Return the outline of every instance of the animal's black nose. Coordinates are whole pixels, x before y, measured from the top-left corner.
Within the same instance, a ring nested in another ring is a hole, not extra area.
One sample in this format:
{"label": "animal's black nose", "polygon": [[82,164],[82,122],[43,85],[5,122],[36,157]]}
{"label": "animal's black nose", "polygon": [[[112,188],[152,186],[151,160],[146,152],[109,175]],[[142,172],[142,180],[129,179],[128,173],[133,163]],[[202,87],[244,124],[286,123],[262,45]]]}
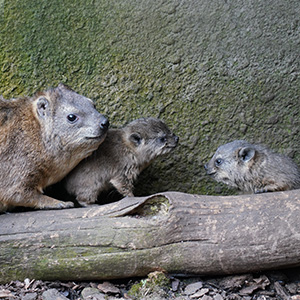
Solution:
{"label": "animal's black nose", "polygon": [[109,120],[106,118],[104,116],[100,123],[100,128],[104,130],[107,130],[109,126]]}

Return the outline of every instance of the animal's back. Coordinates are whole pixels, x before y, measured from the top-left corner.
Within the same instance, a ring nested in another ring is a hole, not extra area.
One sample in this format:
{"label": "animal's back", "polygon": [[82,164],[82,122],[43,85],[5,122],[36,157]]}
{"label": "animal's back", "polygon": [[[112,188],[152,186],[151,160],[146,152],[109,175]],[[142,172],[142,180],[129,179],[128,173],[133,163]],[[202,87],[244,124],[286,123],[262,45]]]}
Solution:
{"label": "animal's back", "polygon": [[271,150],[266,148],[265,152],[265,162],[262,163],[261,169],[263,173],[262,180],[265,183],[273,184],[274,190],[287,190],[300,188],[300,169],[293,161],[290,157],[277,153]]}

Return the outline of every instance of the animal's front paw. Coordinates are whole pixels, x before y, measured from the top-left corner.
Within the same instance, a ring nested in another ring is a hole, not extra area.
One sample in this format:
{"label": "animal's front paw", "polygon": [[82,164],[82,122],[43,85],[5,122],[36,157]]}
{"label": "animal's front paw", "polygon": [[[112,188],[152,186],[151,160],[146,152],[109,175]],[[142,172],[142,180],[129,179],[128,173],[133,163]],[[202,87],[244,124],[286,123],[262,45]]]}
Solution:
{"label": "animal's front paw", "polygon": [[79,203],[81,207],[86,207],[91,203],[87,203],[86,201],[78,201],[78,203]]}
{"label": "animal's front paw", "polygon": [[58,200],[45,196],[41,199],[40,200],[35,207],[35,208],[40,209],[59,209],[70,208],[74,207],[74,203],[72,202],[66,202]]}
{"label": "animal's front paw", "polygon": [[60,209],[67,208],[72,208],[74,207],[74,203],[69,201],[68,202],[60,201],[59,200],[58,207],[56,208]]}

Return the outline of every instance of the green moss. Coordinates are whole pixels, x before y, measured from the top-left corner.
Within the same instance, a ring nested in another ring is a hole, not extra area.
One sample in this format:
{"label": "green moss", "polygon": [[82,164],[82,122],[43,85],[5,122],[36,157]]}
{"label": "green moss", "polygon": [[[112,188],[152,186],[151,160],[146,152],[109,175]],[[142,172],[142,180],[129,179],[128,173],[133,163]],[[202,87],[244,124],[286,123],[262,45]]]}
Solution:
{"label": "green moss", "polygon": [[164,273],[160,272],[153,272],[149,274],[147,279],[144,279],[137,283],[133,285],[129,291],[128,290],[128,295],[134,299],[139,300],[137,299],[142,299],[146,296],[157,294],[161,296],[166,295],[166,291],[170,288],[170,280]]}
{"label": "green moss", "polygon": [[141,293],[142,288],[145,286],[146,282],[145,278],[144,280],[142,280],[138,283],[134,284],[128,292],[128,295],[131,297],[135,298],[139,297],[139,296]]}
{"label": "green moss", "polygon": [[[95,1],[45,1],[13,0],[5,2],[0,20],[0,94],[7,98],[25,94],[31,95],[36,91],[64,82],[79,92],[94,99],[98,110],[108,116],[113,126],[120,126],[133,119],[143,116],[161,117],[180,138],[180,144],[171,154],[156,161],[141,175],[135,191],[136,196],[168,190],[206,194],[227,194],[236,192],[207,178],[203,166],[209,159],[218,146],[234,139],[243,138],[256,142],[262,142],[281,152],[291,154],[296,162],[300,164],[299,142],[300,78],[295,71],[300,59],[294,55],[298,49],[297,35],[289,26],[294,23],[293,4],[286,6],[283,19],[276,12],[276,5],[262,5],[258,7],[245,7],[245,11],[254,9],[261,23],[272,29],[279,23],[283,31],[272,32],[273,40],[267,32],[261,33],[252,19],[247,19],[250,14],[234,14],[241,9],[237,2],[229,8],[225,4],[201,7],[201,2],[191,9],[189,0],[183,5],[177,5],[175,0],[158,5],[154,2],[114,1],[99,0]],[[267,40],[270,46],[268,51],[264,51]],[[234,24],[230,20],[235,15]],[[273,116],[279,117],[276,123]],[[290,32],[283,36],[281,32]]]}

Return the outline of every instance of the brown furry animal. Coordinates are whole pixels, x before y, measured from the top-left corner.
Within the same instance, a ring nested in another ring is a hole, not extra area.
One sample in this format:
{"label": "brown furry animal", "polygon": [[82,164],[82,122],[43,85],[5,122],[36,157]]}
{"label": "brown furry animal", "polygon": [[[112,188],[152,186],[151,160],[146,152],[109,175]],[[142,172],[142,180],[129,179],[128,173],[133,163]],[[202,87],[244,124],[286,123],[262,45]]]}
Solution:
{"label": "brown furry animal", "polygon": [[60,83],[57,88],[37,94],[31,98],[19,98],[11,101],[0,99],[0,209],[3,211],[12,206],[19,206],[43,209],[48,208],[54,209],[74,206],[72,202],[63,202],[44,195],[42,190],[49,185],[59,181],[83,159],[92,153],[104,139],[108,128],[108,120],[96,111],[93,102],[89,99],[76,93]]}
{"label": "brown furry animal", "polygon": [[216,181],[222,182],[230,186],[238,188],[244,191],[251,191],[255,193],[281,191],[300,188],[300,171],[296,164],[288,157],[276,153],[262,145],[251,144],[244,140],[235,140],[233,142],[220,146],[210,161],[205,166],[208,175],[212,176]]}
{"label": "brown furry animal", "polygon": [[144,118],[133,121],[121,129],[109,129],[106,139],[94,153],[89,157],[81,162],[65,179],[64,185],[69,194],[75,195],[78,202],[83,206],[90,204],[95,203],[100,192],[108,189],[113,186],[122,196],[133,196],[133,185],[134,181],[143,169],[149,165],[156,157],[168,153],[175,148],[178,142],[178,137],[173,134],[161,120],[152,118]]}

